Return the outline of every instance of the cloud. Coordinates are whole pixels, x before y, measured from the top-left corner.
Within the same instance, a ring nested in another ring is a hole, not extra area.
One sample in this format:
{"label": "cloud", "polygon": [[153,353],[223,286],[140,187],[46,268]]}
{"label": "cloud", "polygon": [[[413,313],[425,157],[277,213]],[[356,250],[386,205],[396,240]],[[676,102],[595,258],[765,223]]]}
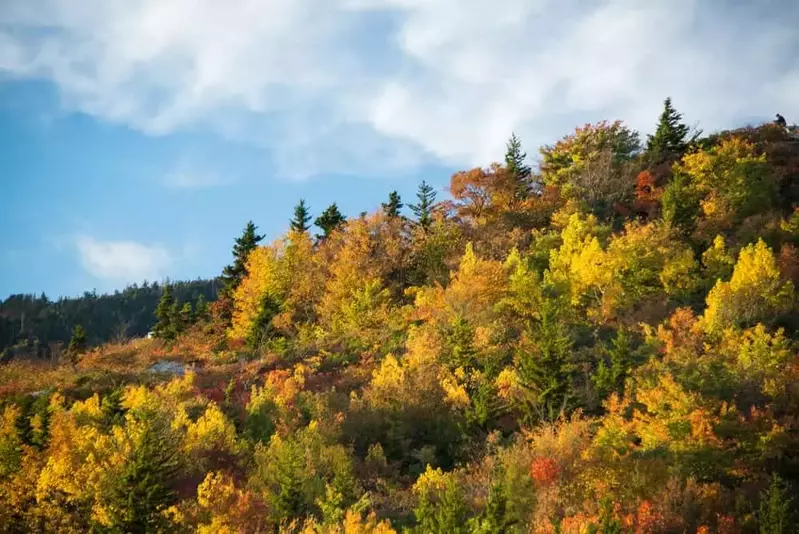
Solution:
{"label": "cloud", "polygon": [[459,165],[485,164],[501,157],[505,140],[513,129],[531,146],[553,141],[584,121],[621,118],[645,132],[651,128],[664,98],[669,95],[690,122],[700,122],[705,129],[734,126],[752,118],[770,119],[777,110],[790,119],[799,116],[799,101],[794,97],[799,83],[799,4],[792,2],[739,2],[731,0],[500,0],[228,0],[5,0],[0,7],[0,70],[14,77],[48,79],[59,87],[66,107],[154,135],[202,129],[265,148],[279,173],[300,177],[322,173],[395,174],[432,162]]}
{"label": "cloud", "polygon": [[146,280],[158,280],[164,278],[174,263],[174,257],[164,248],[157,245],[146,245],[133,241],[102,241],[89,236],[79,236],[75,242],[81,263],[85,270],[94,277],[108,281],[131,283]]}
{"label": "cloud", "polygon": [[181,162],[167,172],[164,178],[164,184],[170,188],[186,190],[192,190],[209,189],[223,186],[231,184],[232,180],[212,170],[184,162]]}

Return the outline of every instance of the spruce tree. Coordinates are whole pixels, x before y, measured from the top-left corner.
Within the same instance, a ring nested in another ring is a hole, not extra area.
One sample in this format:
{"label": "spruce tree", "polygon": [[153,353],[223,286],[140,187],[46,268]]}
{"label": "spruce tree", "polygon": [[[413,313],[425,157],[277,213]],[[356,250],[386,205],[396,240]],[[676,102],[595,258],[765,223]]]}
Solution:
{"label": "spruce tree", "polygon": [[505,159],[506,167],[510,174],[513,181],[514,195],[517,200],[522,200],[528,197],[530,192],[530,186],[531,168],[524,163],[527,156],[522,150],[521,142],[514,132],[511,136],[507,144]]}
{"label": "spruce tree", "polygon": [[758,514],[758,525],[760,534],[781,534],[791,532],[796,532],[793,528],[792,511],[796,509],[792,506],[792,498],[786,484],[774,473],[771,482],[768,488],[761,493],[761,499]]}
{"label": "spruce tree", "polygon": [[179,329],[181,331],[183,331],[193,324],[195,318],[191,303],[189,302],[185,302],[178,313]]}
{"label": "spruce tree", "polygon": [[256,233],[257,228],[252,221],[249,220],[241,236],[234,241],[233,252],[234,262],[224,268],[222,276],[222,295],[226,297],[231,297],[233,292],[238,286],[247,274],[246,269],[246,262],[249,255],[257,246],[264,236]]}
{"label": "spruce tree", "polygon": [[78,356],[86,352],[87,346],[86,332],[82,325],[79,324],[74,327],[70,341],[67,350],[67,352],[73,362],[77,361]]}
{"label": "spruce tree", "polygon": [[194,317],[195,321],[205,321],[208,317],[208,306],[204,295],[200,295],[197,299],[194,308]]}
{"label": "spruce tree", "polygon": [[648,137],[647,147],[647,151],[656,158],[667,157],[671,155],[681,155],[686,149],[688,144],[687,139],[690,129],[689,127],[681,122],[683,116],[672,105],[671,98],[666,98],[664,102],[664,108],[661,114],[655,134]]}
{"label": "spruce tree", "polygon": [[295,206],[294,215],[290,222],[290,230],[297,232],[306,232],[310,228],[309,223],[312,217],[310,211],[305,202],[304,199],[300,199],[299,203]]}
{"label": "spruce tree", "polygon": [[554,421],[565,410],[570,391],[573,367],[568,360],[573,342],[567,327],[559,318],[555,303],[547,301],[542,308],[540,324],[528,334],[534,341],[532,349],[520,352],[518,359],[518,372],[521,385],[532,393],[535,400],[531,412],[526,415],[533,421],[536,417]]}
{"label": "spruce tree", "polygon": [[409,206],[417,218],[417,224],[425,230],[429,229],[432,222],[432,216],[435,205],[436,193],[432,187],[423,180],[418,189],[417,194],[418,203]]}
{"label": "spruce tree", "polygon": [[145,427],[120,474],[110,490],[108,497],[113,504],[110,508],[110,518],[113,524],[112,531],[137,533],[167,531],[170,525],[163,512],[178,500],[172,485],[180,471],[181,463],[176,441],[167,423],[153,419],[143,421]]}
{"label": "spruce tree", "polygon": [[173,340],[177,337],[178,331],[176,312],[175,308],[176,304],[173,297],[171,285],[165,285],[162,293],[161,298],[155,311],[157,322],[154,328],[154,335],[158,338],[166,340]]}
{"label": "spruce tree", "polygon": [[323,235],[316,237],[323,238],[328,238],[333,231],[341,226],[346,220],[339,210],[336,204],[334,203],[324,210],[320,216],[315,219],[314,224],[323,231]]}
{"label": "spruce tree", "polygon": [[381,203],[382,208],[385,215],[390,218],[398,217],[403,206],[403,203],[401,202],[401,198],[397,191],[393,191],[389,194],[389,198],[387,203]]}

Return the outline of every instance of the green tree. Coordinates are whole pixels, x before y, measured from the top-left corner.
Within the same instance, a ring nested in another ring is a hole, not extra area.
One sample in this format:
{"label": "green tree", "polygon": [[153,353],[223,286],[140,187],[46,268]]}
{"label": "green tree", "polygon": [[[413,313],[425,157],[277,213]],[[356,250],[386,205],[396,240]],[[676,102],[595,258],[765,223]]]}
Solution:
{"label": "green tree", "polygon": [[664,220],[672,226],[681,230],[684,234],[688,234],[694,229],[700,209],[700,195],[687,176],[682,174],[676,174],[669,184],[665,188],[661,199],[662,205],[662,215]]}
{"label": "green tree", "polygon": [[633,357],[631,341],[628,333],[623,328],[618,330],[617,335],[603,351],[607,355],[608,364],[604,359],[600,360],[597,370],[593,376],[592,380],[603,397],[613,392],[623,393],[626,379],[632,367]]}
{"label": "green tree", "polygon": [[506,145],[505,164],[513,180],[514,195],[517,200],[522,200],[528,197],[530,192],[530,186],[531,168],[525,162],[527,154],[523,152],[521,142],[514,132]]}
{"label": "green tree", "polygon": [[170,438],[170,431],[166,422],[148,421],[145,428],[110,495],[113,504],[110,508],[115,517],[113,531],[132,533],[161,532],[168,530],[169,525],[163,511],[178,500],[171,486],[180,471],[180,463],[178,449],[174,440]]}
{"label": "green tree", "polygon": [[194,308],[194,315],[195,321],[203,321],[208,319],[208,314],[209,314],[207,302],[204,296],[200,295],[197,299]]}
{"label": "green tree", "polygon": [[393,191],[389,194],[389,198],[387,203],[381,203],[383,211],[386,216],[391,218],[398,217],[403,206],[400,195],[397,191]]}
{"label": "green tree", "polygon": [[314,224],[323,231],[323,236],[316,236],[320,238],[328,238],[332,232],[344,224],[346,220],[337,207],[335,202],[323,211],[321,215],[315,219]]}
{"label": "green tree", "polygon": [[666,98],[664,104],[664,108],[654,135],[648,136],[647,149],[649,153],[657,158],[672,155],[681,155],[686,149],[688,144],[687,139],[690,129],[689,127],[681,122],[682,116],[672,105],[671,98]]}
{"label": "green tree", "polygon": [[531,421],[537,419],[554,420],[565,411],[570,395],[573,367],[568,360],[573,343],[572,337],[567,327],[558,315],[554,303],[548,302],[543,305],[539,324],[528,333],[532,341],[532,346],[523,346],[517,356],[518,375],[521,386],[530,392],[532,401],[526,415]]}
{"label": "green tree", "polygon": [[285,442],[278,450],[275,460],[274,468],[277,487],[273,502],[278,519],[290,519],[302,516],[307,512],[308,505],[303,487],[303,472],[305,465],[302,448],[298,444],[291,442]]}
{"label": "green tree", "polygon": [[312,217],[304,199],[300,199],[299,203],[295,206],[294,215],[290,222],[290,230],[303,233],[308,231],[310,222]]}
{"label": "green tree", "polygon": [[173,340],[177,337],[178,331],[178,327],[176,313],[176,303],[173,296],[171,285],[165,285],[162,294],[161,298],[155,311],[157,321],[153,330],[156,337],[166,340]]}
{"label": "green tree", "polygon": [[195,317],[194,312],[192,306],[190,302],[185,302],[178,313],[179,330],[182,331],[184,330],[194,323]]}
{"label": "green tree", "polygon": [[429,229],[433,221],[432,216],[436,205],[435,200],[437,195],[433,188],[423,180],[418,189],[417,194],[418,204],[408,205],[417,218],[417,224],[426,231]]}
{"label": "green tree", "polygon": [[67,349],[67,353],[73,361],[76,361],[78,356],[86,352],[87,348],[87,341],[85,329],[82,325],[79,324],[74,327],[70,341]]}
{"label": "green tree", "polygon": [[486,506],[482,514],[478,517],[473,518],[470,522],[471,532],[481,534],[501,534],[513,531],[512,527],[517,522],[511,515],[508,504],[509,504],[507,489],[503,479],[504,470],[500,467],[494,475],[494,481],[489,489]]}
{"label": "green tree", "polygon": [[249,220],[241,236],[235,240],[233,248],[233,255],[234,259],[233,264],[227,266],[223,269],[222,280],[222,294],[227,297],[231,297],[234,291],[245,277],[247,273],[246,263],[249,255],[265,236],[256,234],[257,227]]}
{"label": "green tree", "polygon": [[792,499],[789,494],[786,484],[774,473],[769,487],[761,494],[761,499],[758,516],[759,533],[764,534],[786,534],[793,531],[791,514],[793,509],[792,504]]}
{"label": "green tree", "polygon": [[[436,495],[430,495],[424,494],[419,496],[419,502],[414,511],[417,521],[416,531],[425,534],[456,534],[468,532],[467,527],[468,510],[463,493],[456,480],[452,477],[447,477],[444,488]],[[430,499],[438,496],[437,500]]]}

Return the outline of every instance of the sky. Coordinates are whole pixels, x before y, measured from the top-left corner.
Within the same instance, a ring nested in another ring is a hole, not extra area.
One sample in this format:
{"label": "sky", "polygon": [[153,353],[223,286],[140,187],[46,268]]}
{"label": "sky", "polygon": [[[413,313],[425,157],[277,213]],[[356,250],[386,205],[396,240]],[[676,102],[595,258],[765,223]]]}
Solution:
{"label": "sky", "polygon": [[799,119],[799,2],[787,0],[166,0],[0,0],[0,299],[12,293],[42,293],[52,297],[113,290],[134,282],[215,276],[229,260],[232,242],[251,218],[270,242],[284,232],[297,200],[304,197],[316,215],[333,201],[349,216],[376,209],[393,189],[410,202],[420,181],[427,180],[443,195],[452,172],[501,160],[509,133],[517,132],[534,162],[538,146],[551,143],[586,122],[621,119],[643,135],[652,132],[664,98],[670,95],[688,124],[709,131],[772,120],[778,111],[792,123]]}

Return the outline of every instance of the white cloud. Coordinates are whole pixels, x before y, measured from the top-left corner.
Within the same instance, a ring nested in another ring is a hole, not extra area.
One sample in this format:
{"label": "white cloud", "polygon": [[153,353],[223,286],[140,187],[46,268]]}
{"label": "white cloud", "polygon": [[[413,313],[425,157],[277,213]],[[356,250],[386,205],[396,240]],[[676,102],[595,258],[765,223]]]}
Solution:
{"label": "white cloud", "polygon": [[209,189],[231,184],[233,180],[208,167],[195,164],[182,160],[166,173],[164,177],[164,183],[167,187],[176,189],[189,190]]}
{"label": "white cloud", "polygon": [[434,159],[455,165],[484,164],[499,157],[510,130],[518,131],[529,147],[554,140],[584,121],[621,118],[643,131],[652,127],[664,97],[670,95],[689,121],[700,122],[705,129],[732,126],[749,117],[771,118],[778,110],[790,120],[799,116],[799,101],[795,97],[799,76],[799,4],[792,2],[751,3],[722,0],[498,0],[212,0],[6,0],[0,4],[0,70],[17,77],[50,79],[59,87],[66,107],[157,135],[200,127],[267,148],[280,173],[297,176],[325,173],[393,174]]}
{"label": "white cloud", "polygon": [[132,241],[102,241],[89,236],[79,236],[75,242],[81,263],[85,270],[94,277],[108,281],[130,283],[146,280],[158,280],[164,278],[174,263],[174,257],[164,248],[157,245],[147,245]]}

